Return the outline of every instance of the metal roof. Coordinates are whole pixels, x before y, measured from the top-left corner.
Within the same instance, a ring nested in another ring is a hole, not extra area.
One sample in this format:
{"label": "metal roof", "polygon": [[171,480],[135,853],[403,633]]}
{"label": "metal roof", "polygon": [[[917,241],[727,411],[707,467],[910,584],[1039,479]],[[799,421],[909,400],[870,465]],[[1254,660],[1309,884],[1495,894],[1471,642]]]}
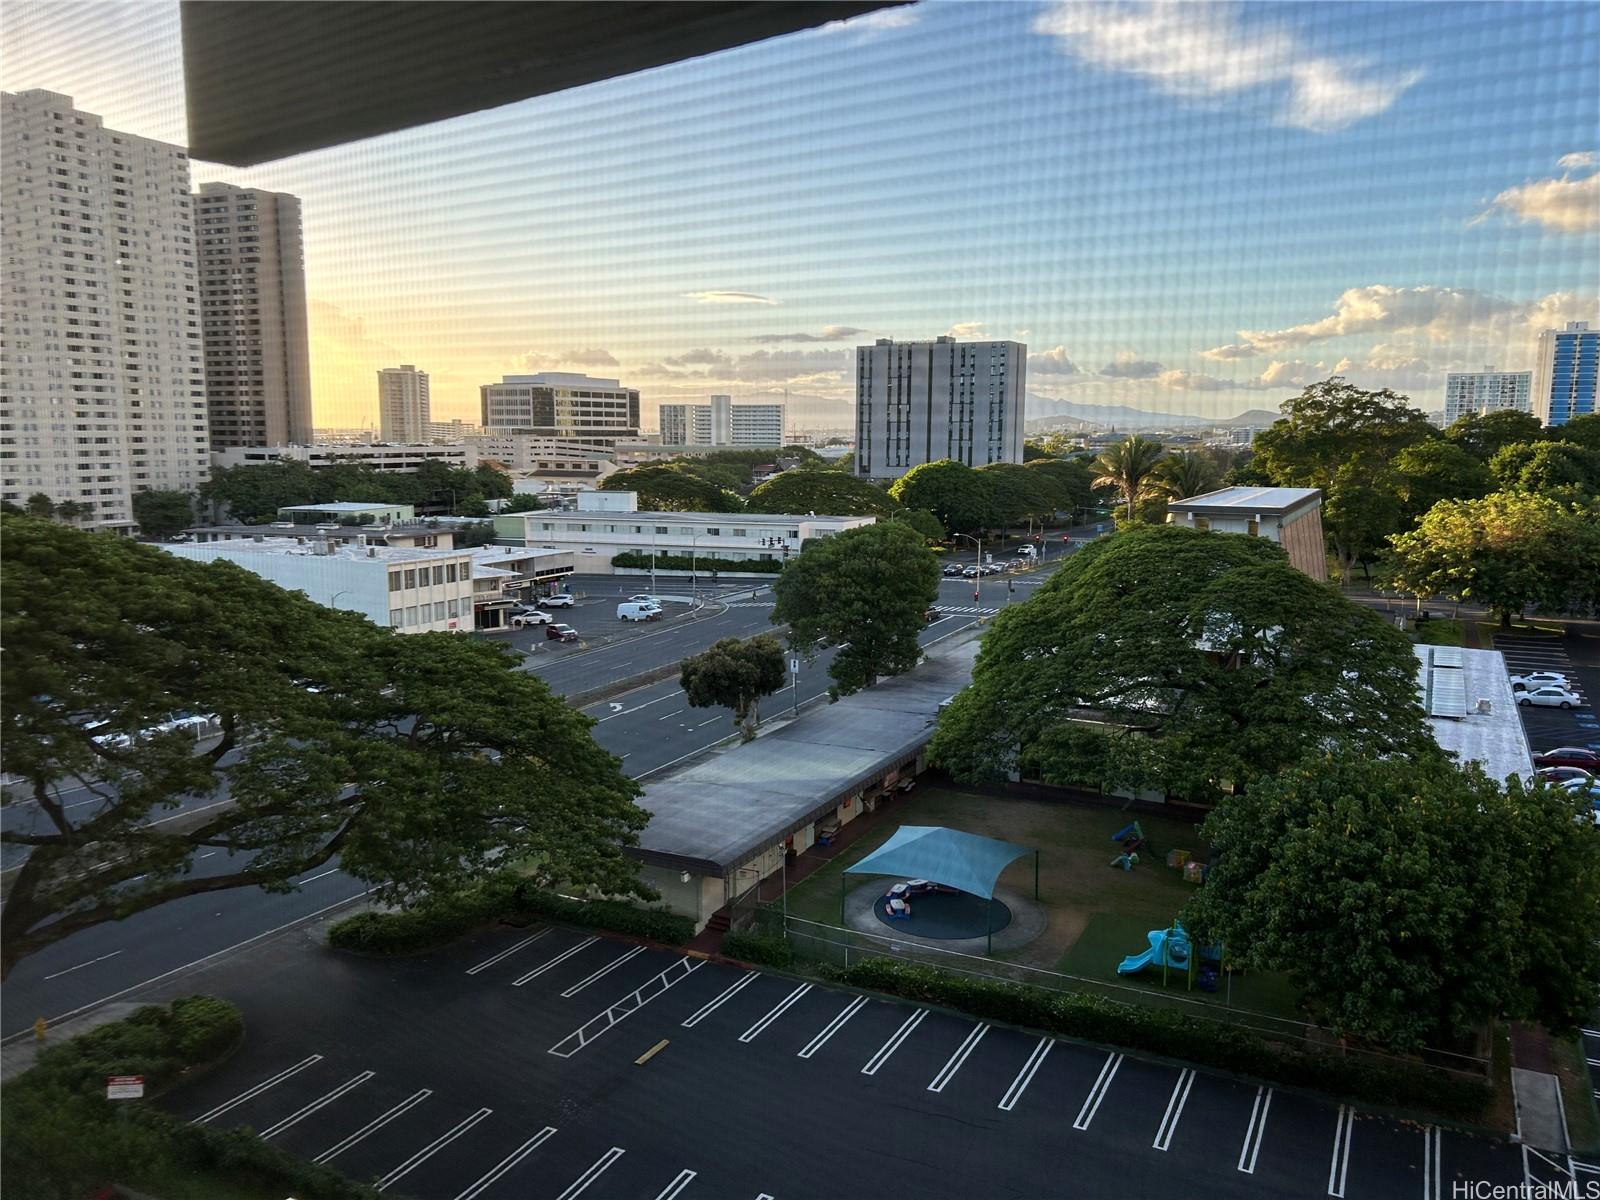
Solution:
{"label": "metal roof", "polygon": [[1258,487],[1237,486],[1169,502],[1168,508],[1183,511],[1229,510],[1241,512],[1282,514],[1303,506],[1320,498],[1320,488]]}

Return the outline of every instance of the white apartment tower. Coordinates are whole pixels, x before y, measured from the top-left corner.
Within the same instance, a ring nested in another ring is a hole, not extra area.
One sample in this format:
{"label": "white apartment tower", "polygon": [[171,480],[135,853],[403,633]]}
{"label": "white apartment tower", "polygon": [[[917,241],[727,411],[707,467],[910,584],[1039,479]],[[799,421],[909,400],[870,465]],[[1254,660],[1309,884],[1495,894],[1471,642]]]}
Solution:
{"label": "white apartment tower", "polygon": [[209,459],[202,338],[188,155],[181,147],[103,128],[100,117],[79,111],[66,95],[33,90],[4,96],[0,124],[0,196],[6,252],[0,332],[0,498],[19,504],[40,492],[56,503],[81,505],[79,523],[96,528],[132,529],[132,495],[145,490],[193,490],[208,477]]}
{"label": "white apartment tower", "polygon": [[712,395],[708,404],[661,404],[659,411],[662,444],[667,445],[689,445],[734,448],[777,448],[784,444],[785,408],[784,404],[734,404],[730,395]]}
{"label": "white apartment tower", "polygon": [[216,182],[203,183],[195,199],[208,410],[212,448],[310,443],[314,442],[300,202],[296,196]]}
{"label": "white apartment tower", "polygon": [[430,416],[429,375],[410,364],[378,371],[380,423],[380,438],[385,443],[413,444],[427,441]]}
{"label": "white apartment tower", "polygon": [[1449,373],[1446,377],[1444,424],[1446,428],[1465,415],[1480,415],[1504,409],[1532,413],[1531,395],[1532,371],[1510,372],[1497,371],[1492,367],[1486,367],[1482,372]]}
{"label": "white apartment tower", "polygon": [[523,433],[575,442],[585,447],[609,449],[620,440],[632,440],[639,435],[640,395],[637,389],[624,388],[617,379],[592,378],[578,373],[544,372],[534,375],[505,375],[499,383],[480,385],[481,423],[483,434]]}
{"label": "white apartment tower", "polygon": [[1014,341],[960,342],[942,335],[933,341],[901,342],[885,339],[857,348],[855,474],[864,478],[895,479],[922,463],[950,459],[975,467],[997,462],[1022,463],[1023,452],[1026,345]]}

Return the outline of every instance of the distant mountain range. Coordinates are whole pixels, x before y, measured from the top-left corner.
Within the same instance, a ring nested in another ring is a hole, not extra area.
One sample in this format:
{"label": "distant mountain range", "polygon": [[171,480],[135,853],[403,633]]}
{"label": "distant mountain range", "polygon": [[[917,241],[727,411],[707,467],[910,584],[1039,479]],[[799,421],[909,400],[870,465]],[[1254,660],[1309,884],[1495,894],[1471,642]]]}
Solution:
{"label": "distant mountain range", "polygon": [[1135,429],[1143,428],[1267,426],[1279,419],[1280,414],[1257,408],[1225,419],[1177,413],[1144,411],[1121,405],[1105,405],[1083,404],[1028,395],[1026,427],[1031,431],[1102,426]]}

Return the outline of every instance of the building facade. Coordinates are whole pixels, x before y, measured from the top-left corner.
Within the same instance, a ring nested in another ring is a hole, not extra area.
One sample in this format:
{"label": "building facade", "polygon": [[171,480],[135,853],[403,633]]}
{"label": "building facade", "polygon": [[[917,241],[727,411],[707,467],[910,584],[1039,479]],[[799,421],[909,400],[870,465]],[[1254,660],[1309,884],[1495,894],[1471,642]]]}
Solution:
{"label": "building facade", "polygon": [[997,462],[1022,463],[1027,346],[1011,341],[961,343],[946,335],[932,341],[904,342],[880,339],[873,345],[856,348],[856,476],[874,479],[895,479],[922,463],[950,459],[975,467]]}
{"label": "building facade", "polygon": [[1193,528],[1263,537],[1283,545],[1291,564],[1319,583],[1327,580],[1326,550],[1320,516],[1321,491],[1313,488],[1270,488],[1237,486],[1167,503],[1167,523]]}
{"label": "building facade", "polygon": [[1447,375],[1443,421],[1446,428],[1465,415],[1483,415],[1489,412],[1509,409],[1524,412],[1532,412],[1532,371],[1502,372],[1486,367],[1482,372],[1451,373]]}
{"label": "building facade", "polygon": [[394,368],[388,368],[378,371],[380,435],[382,441],[393,443],[418,443],[427,441],[430,418],[429,374],[409,364]]}
{"label": "building facade", "polygon": [[712,395],[708,404],[661,404],[659,411],[662,445],[721,448],[776,448],[784,445],[785,407],[782,403],[734,404],[730,395]]}
{"label": "building facade", "polygon": [[425,463],[436,462],[452,468],[468,468],[476,465],[477,455],[471,446],[429,443],[392,445],[388,444],[319,443],[313,444],[235,446],[212,451],[212,465],[217,468],[264,464],[282,461],[306,462],[313,470],[352,463],[378,470],[399,473],[414,473]]}
{"label": "building facade", "polygon": [[467,439],[479,459],[497,462],[509,472],[597,479],[613,461],[611,450],[598,449],[577,441],[522,433],[501,432],[480,434]]}
{"label": "building facade", "polygon": [[586,447],[608,449],[618,441],[639,437],[640,398],[637,389],[624,388],[618,380],[594,378],[575,373],[547,372],[538,374],[504,376],[499,383],[480,385],[481,423],[483,434],[522,433],[576,442]]}
{"label": "building facade", "polygon": [[0,497],[20,505],[36,493],[80,506],[80,523],[96,528],[132,529],[132,495],[145,490],[195,490],[210,473],[204,362],[189,159],[184,148],[104,128],[99,117],[76,109],[68,96],[38,90],[4,95],[0,123],[0,205],[8,260],[3,277],[4,330],[0,335]]}
{"label": "building facade", "polygon": [[1564,330],[1548,330],[1540,335],[1537,363],[1533,378],[1533,411],[1544,426],[1561,426],[1576,417],[1596,413],[1597,368],[1600,364],[1600,331],[1592,330],[1588,322],[1568,322]]}
{"label": "building facade", "polygon": [[314,439],[300,201],[291,195],[209,181],[201,185],[195,203],[208,417],[212,449],[308,442]]}

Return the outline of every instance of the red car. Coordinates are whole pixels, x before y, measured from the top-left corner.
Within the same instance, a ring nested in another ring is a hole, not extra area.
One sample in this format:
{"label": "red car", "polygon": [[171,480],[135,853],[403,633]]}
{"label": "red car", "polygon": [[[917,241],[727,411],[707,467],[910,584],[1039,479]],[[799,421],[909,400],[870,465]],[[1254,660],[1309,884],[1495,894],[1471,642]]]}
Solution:
{"label": "red car", "polygon": [[1532,758],[1533,764],[1536,768],[1559,767],[1576,767],[1592,774],[1600,774],[1600,752],[1578,747],[1559,747],[1548,751],[1533,753]]}

